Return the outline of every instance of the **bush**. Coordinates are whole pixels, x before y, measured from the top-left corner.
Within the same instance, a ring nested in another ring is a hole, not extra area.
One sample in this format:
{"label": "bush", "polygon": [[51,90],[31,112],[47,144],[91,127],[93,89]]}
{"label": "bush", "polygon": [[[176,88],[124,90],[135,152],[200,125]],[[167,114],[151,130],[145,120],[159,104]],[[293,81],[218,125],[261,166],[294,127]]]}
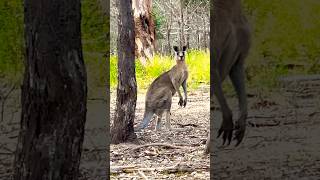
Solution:
{"label": "bush", "polygon": [[[189,70],[188,85],[189,88],[194,89],[198,88],[202,84],[209,85],[210,81],[210,59],[209,52],[194,50],[189,50],[186,55],[186,62]],[[175,64],[175,62],[172,57],[169,56],[155,55],[154,59],[144,67],[139,60],[136,60],[136,76],[138,87],[138,89],[142,90],[146,90],[155,78],[161,74],[171,69]],[[116,88],[117,84],[117,56],[111,56],[110,61],[110,80],[111,88]]]}

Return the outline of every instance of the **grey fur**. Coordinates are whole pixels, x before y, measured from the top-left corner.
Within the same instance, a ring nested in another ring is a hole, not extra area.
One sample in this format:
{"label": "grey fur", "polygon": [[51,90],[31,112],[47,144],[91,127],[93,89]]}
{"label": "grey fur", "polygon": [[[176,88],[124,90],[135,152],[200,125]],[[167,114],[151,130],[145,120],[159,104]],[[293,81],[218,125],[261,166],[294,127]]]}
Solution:
{"label": "grey fur", "polygon": [[[185,51],[186,47],[183,47],[181,51],[176,46],[174,47],[175,53],[176,66],[174,66],[168,71],[162,74],[153,81],[148,90],[146,95],[145,106],[145,110],[143,122],[139,125],[139,129],[142,129],[148,126],[154,113],[158,116],[156,130],[161,130],[161,122],[162,114],[166,112],[166,128],[171,129],[170,118],[170,112],[172,101],[172,97],[177,91],[180,99],[178,105],[185,107],[187,102],[187,83],[186,83],[188,76],[188,72],[187,67],[185,61]],[[179,89],[181,85],[183,88],[185,97],[184,100]]]}
{"label": "grey fur", "polygon": [[[223,121],[218,133],[218,137],[223,136],[223,145],[227,139],[230,145],[234,129],[235,131],[235,138],[237,141],[236,147],[243,139],[246,127],[247,109],[247,101],[245,85],[244,62],[250,48],[250,28],[246,18],[245,17],[242,12],[241,4],[241,0],[214,0],[211,14],[213,14],[213,20],[211,23],[211,44],[213,51],[210,62],[212,67],[211,71],[211,75],[213,88],[211,88],[211,94],[214,94],[220,105],[222,113]],[[232,119],[232,112],[227,103],[222,87],[222,83],[229,74],[231,80],[238,97],[240,112],[240,117],[236,123],[235,128]],[[207,147],[207,153],[210,146],[210,138],[208,138]]]}

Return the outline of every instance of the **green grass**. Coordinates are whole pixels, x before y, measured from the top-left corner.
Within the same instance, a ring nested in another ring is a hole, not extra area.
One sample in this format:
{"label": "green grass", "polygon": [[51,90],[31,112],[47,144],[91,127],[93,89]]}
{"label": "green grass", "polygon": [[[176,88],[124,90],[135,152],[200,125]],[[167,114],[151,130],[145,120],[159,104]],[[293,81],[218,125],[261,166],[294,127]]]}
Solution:
{"label": "green grass", "polygon": [[[189,72],[188,83],[188,88],[194,90],[198,88],[202,84],[209,85],[210,81],[210,57],[209,52],[203,51],[193,50],[189,50],[186,55],[186,61],[188,68]],[[161,74],[171,69],[175,65],[175,61],[171,56],[167,56],[155,55],[154,59],[144,67],[137,58],[136,63],[136,76],[138,88],[140,90],[146,90],[155,78]],[[111,56],[110,61],[110,84],[112,89],[116,88],[117,84],[117,56]]]}
{"label": "green grass", "polygon": [[[4,78],[9,82],[20,82],[23,79],[25,46],[24,40],[23,1],[17,0],[5,0],[0,2],[0,76],[0,80]],[[84,59],[88,74],[89,87],[92,86],[105,86],[107,77],[105,57],[103,55],[107,52],[108,46],[108,40],[109,34],[107,33],[109,28],[108,21],[109,23],[109,18],[105,16],[101,7],[98,1],[82,0],[82,11],[81,9],[82,17],[81,27],[82,33],[82,40]]]}

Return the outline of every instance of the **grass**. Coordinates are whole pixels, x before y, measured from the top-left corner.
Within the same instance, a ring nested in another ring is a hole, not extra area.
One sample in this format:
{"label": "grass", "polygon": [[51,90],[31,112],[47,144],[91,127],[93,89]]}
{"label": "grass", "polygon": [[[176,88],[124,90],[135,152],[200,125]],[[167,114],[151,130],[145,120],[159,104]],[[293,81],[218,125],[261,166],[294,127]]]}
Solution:
{"label": "grass", "polygon": [[[209,85],[210,81],[210,56],[208,51],[191,50],[186,53],[186,61],[188,68],[189,72],[188,83],[188,88],[192,90],[199,88],[202,84]],[[175,64],[175,62],[171,56],[155,55],[154,59],[144,67],[137,58],[136,63],[136,76],[138,89],[143,91],[147,89],[154,79],[163,73],[171,69]],[[115,89],[117,85],[117,56],[110,56],[110,84],[112,89]]]}

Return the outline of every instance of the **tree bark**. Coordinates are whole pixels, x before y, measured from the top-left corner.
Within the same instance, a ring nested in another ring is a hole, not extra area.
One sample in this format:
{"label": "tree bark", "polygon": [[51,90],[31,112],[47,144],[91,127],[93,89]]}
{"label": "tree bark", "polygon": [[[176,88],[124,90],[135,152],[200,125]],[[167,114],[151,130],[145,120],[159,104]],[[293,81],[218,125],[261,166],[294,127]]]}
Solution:
{"label": "tree bark", "polygon": [[118,42],[118,79],[117,94],[116,109],[113,126],[111,130],[111,139],[112,143],[120,143],[135,138],[133,123],[134,123],[135,112],[137,96],[137,89],[135,73],[135,36],[134,21],[133,14],[131,6],[132,0],[119,0],[119,16],[118,35],[119,33]]}
{"label": "tree bark", "polygon": [[180,27],[180,47],[184,46],[185,45],[185,41],[184,28],[184,22],[185,24],[184,19],[183,13],[184,5],[184,1],[182,0],[180,0],[180,22],[179,20],[180,24],[179,23]]}
{"label": "tree bark", "polygon": [[171,11],[169,20],[167,20],[166,25],[167,33],[167,37],[166,35],[167,39],[167,44],[165,52],[168,56],[169,55],[171,54],[171,41],[170,36],[172,25],[172,13]]}
{"label": "tree bark", "polygon": [[134,17],[135,31],[135,44],[136,42],[135,51],[136,57],[140,58],[141,64],[146,65],[147,60],[149,60],[153,58],[155,49],[155,24],[154,19],[152,16],[152,0],[132,0],[132,5]]}
{"label": "tree bark", "polygon": [[207,49],[207,38],[206,23],[204,17],[203,20],[203,48],[206,49]]}
{"label": "tree bark", "polygon": [[81,13],[80,0],[24,0],[25,12],[25,36],[26,48],[25,71],[22,89],[22,96],[21,101],[22,105],[21,126],[14,164],[14,179],[19,180],[69,180],[78,179],[79,173],[79,167],[83,141],[84,137],[84,129],[86,118],[86,100],[87,96],[86,73],[82,52],[80,23],[81,25]]}

